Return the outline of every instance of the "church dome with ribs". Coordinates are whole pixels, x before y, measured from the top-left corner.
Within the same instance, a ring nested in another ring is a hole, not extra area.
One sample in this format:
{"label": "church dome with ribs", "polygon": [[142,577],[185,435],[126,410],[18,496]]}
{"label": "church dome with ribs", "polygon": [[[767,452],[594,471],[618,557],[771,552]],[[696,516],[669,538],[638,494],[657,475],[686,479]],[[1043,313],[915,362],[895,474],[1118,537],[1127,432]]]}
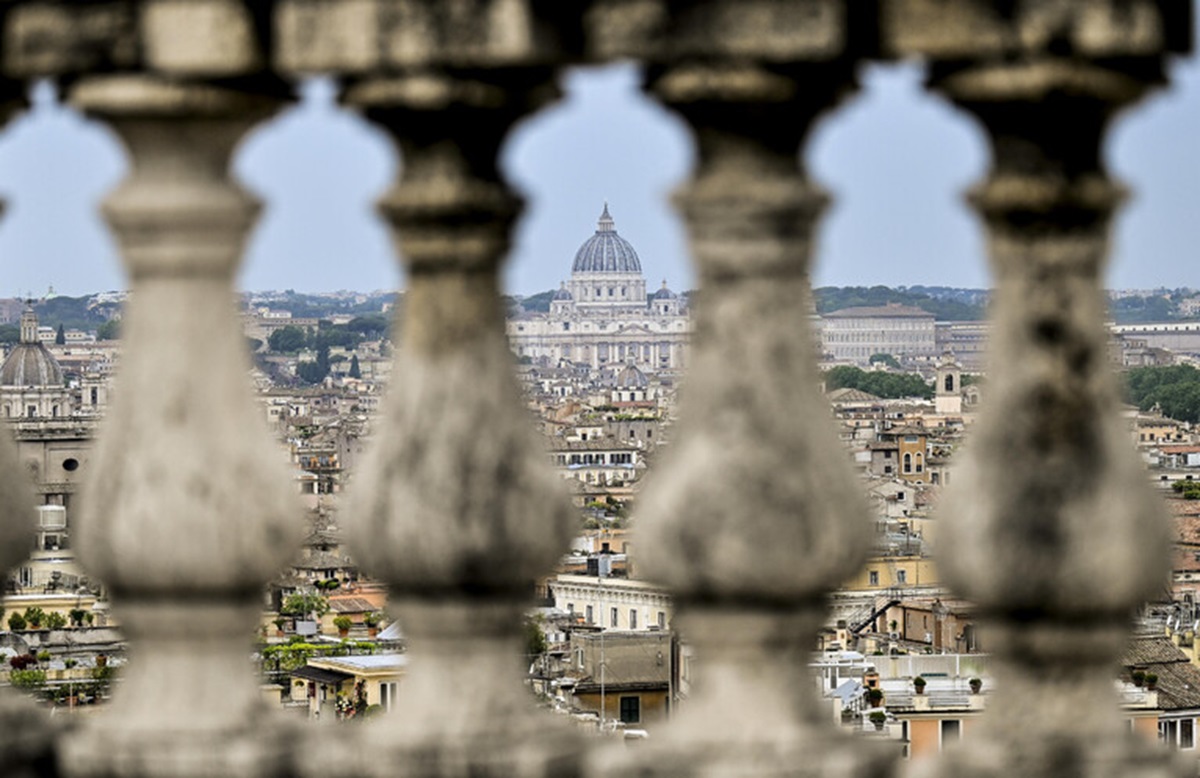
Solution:
{"label": "church dome with ribs", "polygon": [[37,336],[38,322],[32,309],[27,309],[21,319],[21,332],[20,341],[13,349],[0,367],[0,385],[14,387],[41,386],[39,387],[62,386],[64,382],[63,372],[57,360],[39,340]]}
{"label": "church dome with ribs", "polygon": [[606,204],[600,217],[595,234],[582,244],[575,257],[571,273],[642,273],[639,257],[630,243],[618,235]]}

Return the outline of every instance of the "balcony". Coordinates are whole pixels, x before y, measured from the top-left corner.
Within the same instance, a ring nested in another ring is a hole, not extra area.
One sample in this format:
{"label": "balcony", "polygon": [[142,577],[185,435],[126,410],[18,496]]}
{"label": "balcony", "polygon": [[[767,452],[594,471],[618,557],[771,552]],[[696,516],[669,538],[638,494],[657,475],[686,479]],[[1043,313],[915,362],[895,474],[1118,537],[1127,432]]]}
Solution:
{"label": "balcony", "polygon": [[37,528],[42,531],[65,530],[67,526],[66,515],[66,510],[64,506],[50,505],[42,505],[37,507]]}
{"label": "balcony", "polygon": [[[825,618],[826,593],[860,567],[873,542],[866,509],[820,397],[806,303],[815,234],[830,199],[797,163],[810,128],[852,90],[864,63],[905,59],[925,66],[928,88],[979,121],[991,142],[991,169],[971,193],[995,275],[991,400],[942,505],[943,572],[957,594],[977,602],[991,641],[996,687],[978,730],[922,769],[933,776],[1185,776],[1187,765],[1128,736],[1111,679],[1127,637],[1129,613],[1161,590],[1168,573],[1168,531],[1121,423],[1106,355],[1101,286],[1112,218],[1127,194],[1100,161],[1109,122],[1167,81],[1167,63],[1191,49],[1192,6],[1178,0],[579,0],[17,0],[0,4],[0,116],[19,116],[31,80],[55,78],[71,104],[122,138],[131,172],[100,206],[122,253],[132,294],[124,313],[121,367],[73,524],[72,543],[89,574],[107,583],[114,611],[131,639],[131,661],[110,705],[63,729],[8,689],[0,689],[0,762],[6,775],[209,776],[884,776],[901,771],[900,753],[842,735],[818,705],[806,660]],[[697,656],[693,695],[671,723],[640,747],[608,751],[534,706],[520,676],[520,618],[533,582],[566,550],[577,517],[525,417],[511,373],[497,278],[523,205],[496,162],[510,128],[555,100],[564,68],[624,58],[643,65],[645,92],[684,121],[697,145],[695,170],[673,199],[686,226],[704,297],[676,443],[647,479],[637,537],[645,574],[669,590]],[[229,158],[246,134],[290,104],[297,80],[315,72],[337,79],[340,101],[393,139],[403,170],[378,205],[409,273],[392,389],[353,491],[345,528],[364,571],[386,582],[410,647],[404,689],[388,714],[353,731],[300,727],[265,710],[246,652],[262,587],[296,552],[302,525],[291,482],[251,397],[238,314],[230,303],[237,266],[262,205],[233,179]],[[11,567],[27,553],[34,521],[12,445],[0,447],[0,562]]]}

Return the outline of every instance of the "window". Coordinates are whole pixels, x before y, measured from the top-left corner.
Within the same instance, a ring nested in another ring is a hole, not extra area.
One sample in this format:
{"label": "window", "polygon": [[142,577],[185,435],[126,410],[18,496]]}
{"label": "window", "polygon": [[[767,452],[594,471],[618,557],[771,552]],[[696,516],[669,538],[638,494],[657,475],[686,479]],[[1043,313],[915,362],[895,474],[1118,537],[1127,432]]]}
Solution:
{"label": "window", "polygon": [[940,721],[940,730],[941,746],[944,747],[960,739],[961,733],[961,721],[954,719],[949,719]]}
{"label": "window", "polygon": [[610,619],[610,627],[614,628],[618,627],[619,617],[619,613],[618,608],[611,608]]}
{"label": "window", "polygon": [[1178,736],[1178,721],[1171,720],[1159,721],[1158,728],[1159,740],[1168,745],[1176,745]]}
{"label": "window", "polygon": [[593,623],[593,618],[594,614],[592,605],[587,605],[585,609],[585,618],[587,623],[589,624]]}
{"label": "window", "polygon": [[1191,749],[1195,748],[1195,732],[1194,719],[1180,719],[1178,728],[1179,742],[1179,749]]}
{"label": "window", "polygon": [[619,700],[619,715],[621,722],[628,724],[640,723],[640,698],[635,696],[622,696]]}
{"label": "window", "polygon": [[894,473],[893,472],[893,467],[890,465],[886,465],[883,470],[885,475]]}
{"label": "window", "polygon": [[567,602],[567,608],[568,614],[572,615],[573,617],[574,611],[574,604],[569,602],[568,604]]}
{"label": "window", "polygon": [[31,405],[27,407],[26,414],[27,418],[35,418],[37,415],[37,410],[36,406]]}
{"label": "window", "polygon": [[570,329],[570,322],[563,322],[563,330],[565,331],[569,331]]}
{"label": "window", "polygon": [[897,584],[907,584],[907,571],[902,569],[897,571]]}
{"label": "window", "polygon": [[637,611],[634,609],[630,609],[629,614],[629,627],[632,631],[632,629],[637,629]]}
{"label": "window", "polygon": [[954,392],[954,376],[951,374],[945,375],[944,386],[946,392]]}
{"label": "window", "polygon": [[878,571],[872,570],[868,572],[869,580],[869,585],[873,586],[877,586],[879,583],[879,575]]}
{"label": "window", "polygon": [[903,473],[912,473],[912,457],[910,453],[905,453],[903,457]]}
{"label": "window", "polygon": [[666,617],[665,612],[659,611],[657,615],[657,622],[660,629],[666,629]]}
{"label": "window", "polygon": [[397,686],[397,682],[381,682],[379,685],[380,699],[380,703],[385,710],[391,710],[396,698]]}

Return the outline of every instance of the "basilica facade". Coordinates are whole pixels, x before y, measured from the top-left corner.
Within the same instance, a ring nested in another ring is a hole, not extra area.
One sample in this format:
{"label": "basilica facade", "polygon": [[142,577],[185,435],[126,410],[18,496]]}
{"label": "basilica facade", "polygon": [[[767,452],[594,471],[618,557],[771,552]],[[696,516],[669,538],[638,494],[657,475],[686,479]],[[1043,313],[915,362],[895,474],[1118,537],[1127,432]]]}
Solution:
{"label": "basilica facade", "polygon": [[675,371],[684,367],[686,347],[693,329],[684,299],[664,285],[649,295],[640,260],[633,246],[618,234],[606,203],[595,232],[576,252],[570,277],[553,296],[549,312],[523,312],[509,319],[507,331],[512,349],[518,356],[543,365],[580,364],[596,369],[608,366],[632,364],[647,372]]}

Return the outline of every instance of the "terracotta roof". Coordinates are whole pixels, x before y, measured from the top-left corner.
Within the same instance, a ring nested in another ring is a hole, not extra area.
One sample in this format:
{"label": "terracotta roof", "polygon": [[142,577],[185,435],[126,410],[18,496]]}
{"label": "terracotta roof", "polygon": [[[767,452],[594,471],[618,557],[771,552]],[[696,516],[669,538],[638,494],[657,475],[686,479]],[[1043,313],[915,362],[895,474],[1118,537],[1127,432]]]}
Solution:
{"label": "terracotta roof", "polygon": [[365,598],[355,597],[341,597],[329,599],[330,610],[339,613],[352,613],[369,612],[379,610],[375,605]]}
{"label": "terracotta roof", "polygon": [[1188,663],[1188,657],[1164,635],[1139,635],[1132,639],[1121,660],[1121,664],[1126,667],[1135,666],[1140,667],[1153,664]]}

